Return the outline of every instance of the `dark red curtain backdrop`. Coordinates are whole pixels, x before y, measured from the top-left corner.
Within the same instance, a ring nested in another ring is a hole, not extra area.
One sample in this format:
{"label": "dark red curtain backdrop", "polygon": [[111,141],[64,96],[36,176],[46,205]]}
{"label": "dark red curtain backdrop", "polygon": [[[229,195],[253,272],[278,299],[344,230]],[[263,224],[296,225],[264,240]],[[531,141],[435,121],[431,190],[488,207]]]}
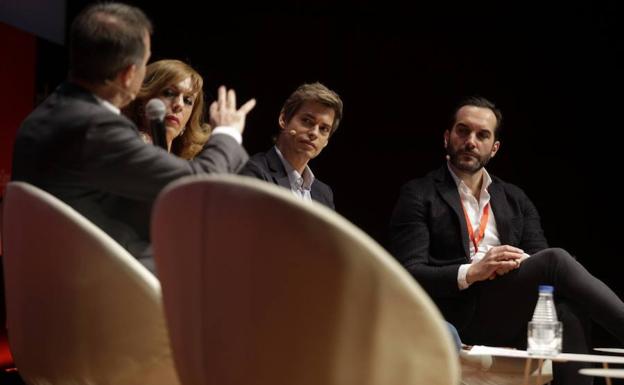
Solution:
{"label": "dark red curtain backdrop", "polygon": [[[20,123],[33,108],[35,96],[35,79],[36,37],[0,22],[0,45],[2,52],[0,63],[0,83],[3,87],[0,96],[0,196],[3,195],[6,183],[10,180],[12,149],[16,133]],[[4,303],[0,303],[0,368],[4,369],[13,366],[13,361],[7,343],[5,324],[5,310]],[[2,255],[2,246],[0,238],[0,258]],[[4,301],[3,295],[0,300]]]}
{"label": "dark red curtain backdrop", "polygon": [[32,35],[0,22],[0,45],[2,52],[0,63],[0,80],[3,90],[0,95],[0,194],[3,194],[4,188],[10,177],[12,150],[13,143],[17,129],[22,120],[32,111],[35,95],[35,81],[36,37]]}

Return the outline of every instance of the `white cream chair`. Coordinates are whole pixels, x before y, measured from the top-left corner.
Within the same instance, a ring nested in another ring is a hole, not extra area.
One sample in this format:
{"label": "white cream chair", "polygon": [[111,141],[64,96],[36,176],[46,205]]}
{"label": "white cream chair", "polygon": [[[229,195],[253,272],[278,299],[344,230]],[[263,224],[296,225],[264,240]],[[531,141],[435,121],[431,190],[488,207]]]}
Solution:
{"label": "white cream chair", "polygon": [[133,384],[172,385],[179,384],[171,356],[161,300],[160,285],[156,278],[106,234],[67,205],[45,192],[26,183],[12,182],[7,187],[4,203],[4,266],[9,340],[18,370],[27,384],[103,384],[128,385]]}
{"label": "white cream chair", "polygon": [[317,203],[301,202],[285,189],[250,178],[228,175],[186,179],[165,189],[156,202],[152,220],[152,236],[157,268],[161,283],[174,356],[181,382],[188,385],[287,385],[401,384],[453,385],[459,383],[460,373],[458,356],[441,315],[428,296],[393,258],[368,236],[339,215]]}

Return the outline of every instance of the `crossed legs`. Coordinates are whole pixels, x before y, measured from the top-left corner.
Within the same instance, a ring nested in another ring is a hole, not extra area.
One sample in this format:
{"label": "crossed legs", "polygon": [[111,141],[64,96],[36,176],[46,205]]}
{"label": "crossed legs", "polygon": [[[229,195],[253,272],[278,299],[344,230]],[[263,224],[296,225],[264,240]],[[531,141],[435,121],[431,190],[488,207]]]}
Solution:
{"label": "crossed legs", "polygon": [[[538,285],[544,284],[554,285],[559,317],[563,324],[563,348],[564,352],[587,353],[589,348],[588,332],[589,318],[594,320],[618,338],[620,342],[624,342],[624,304],[615,293],[602,282],[593,276],[564,249],[552,248],[538,252],[523,262],[520,268],[493,280],[476,283],[468,289],[477,291],[477,302],[474,316],[468,326],[461,331],[462,340],[467,343],[526,348],[526,333],[527,323],[531,319],[538,295]],[[561,364],[554,367],[555,384],[591,384],[591,377],[582,376],[578,374],[579,365]]]}

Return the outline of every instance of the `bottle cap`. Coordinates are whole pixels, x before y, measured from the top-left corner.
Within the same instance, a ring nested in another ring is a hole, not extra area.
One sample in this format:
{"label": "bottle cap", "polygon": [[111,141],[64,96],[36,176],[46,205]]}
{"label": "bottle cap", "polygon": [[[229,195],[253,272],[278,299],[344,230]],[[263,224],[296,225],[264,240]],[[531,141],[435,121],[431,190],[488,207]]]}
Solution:
{"label": "bottle cap", "polygon": [[539,285],[539,292],[542,293],[553,293],[554,291],[554,287],[550,285]]}

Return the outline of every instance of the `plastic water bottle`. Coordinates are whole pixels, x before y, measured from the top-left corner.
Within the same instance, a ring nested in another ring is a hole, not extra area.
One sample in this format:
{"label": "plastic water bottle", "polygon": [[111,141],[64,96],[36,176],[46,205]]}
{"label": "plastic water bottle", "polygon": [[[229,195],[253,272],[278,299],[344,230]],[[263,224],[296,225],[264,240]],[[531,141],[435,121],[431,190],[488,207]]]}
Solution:
{"label": "plastic water bottle", "polygon": [[553,296],[554,287],[540,284],[539,289],[539,295],[532,319],[528,325],[528,348],[527,350],[529,354],[550,356],[559,354],[561,352],[562,340],[562,324],[558,321]]}

